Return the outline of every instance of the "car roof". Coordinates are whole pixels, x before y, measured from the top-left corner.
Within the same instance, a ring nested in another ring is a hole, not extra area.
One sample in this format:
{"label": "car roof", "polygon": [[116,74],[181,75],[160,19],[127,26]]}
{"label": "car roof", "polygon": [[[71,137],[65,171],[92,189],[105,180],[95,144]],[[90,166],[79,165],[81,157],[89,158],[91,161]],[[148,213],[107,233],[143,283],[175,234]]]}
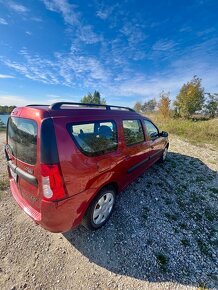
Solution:
{"label": "car roof", "polygon": [[[145,118],[149,120],[150,119],[139,114],[132,109],[128,107],[115,106],[111,105],[86,104],[71,102],[58,102],[51,105],[37,104],[27,105],[29,106],[16,108],[14,109],[20,111],[19,116],[23,115],[29,111],[36,112],[38,111],[41,117],[42,118],[51,117],[55,117],[62,116],[60,117],[69,116],[79,117],[83,116],[90,117],[95,117],[96,115],[100,116],[104,118],[115,117],[133,117],[137,118],[141,117]],[[11,114],[14,115],[14,110]]]}

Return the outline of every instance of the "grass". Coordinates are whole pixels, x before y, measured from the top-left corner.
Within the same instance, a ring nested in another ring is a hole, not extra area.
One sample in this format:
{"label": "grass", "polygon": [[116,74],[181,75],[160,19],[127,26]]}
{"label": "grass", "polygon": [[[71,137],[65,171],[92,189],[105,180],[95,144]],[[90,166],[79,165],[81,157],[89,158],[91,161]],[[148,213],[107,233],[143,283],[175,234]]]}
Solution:
{"label": "grass", "polygon": [[188,240],[186,239],[182,239],[181,242],[184,246],[189,246],[190,244]]}
{"label": "grass", "polygon": [[166,268],[168,261],[167,257],[163,254],[161,253],[160,253],[156,255],[157,260],[159,264],[163,271],[164,270],[165,272]]}
{"label": "grass", "polygon": [[188,228],[187,224],[185,223],[179,223],[180,228],[184,230],[187,230]]}
{"label": "grass", "polygon": [[218,188],[210,188],[210,192],[211,191],[216,194],[218,194]]}
{"label": "grass", "polygon": [[204,121],[202,120],[196,121],[180,119],[171,119],[173,118],[165,119],[162,118],[156,114],[148,114],[147,116],[156,123],[160,130],[167,131],[168,133],[176,135],[194,144],[209,144],[218,145],[218,118],[213,119]]}
{"label": "grass", "polygon": [[208,290],[207,285],[206,287],[205,283],[201,282],[199,284],[198,290]]}
{"label": "grass", "polygon": [[149,212],[149,208],[148,207],[144,207],[143,212],[143,217],[146,221],[148,218]]}
{"label": "grass", "polygon": [[216,214],[215,214],[209,209],[205,209],[205,215],[208,220],[212,222],[216,219]]}
{"label": "grass", "polygon": [[6,190],[8,187],[9,186],[8,181],[7,179],[4,179],[0,180],[0,188],[1,192],[2,190]]}
{"label": "grass", "polygon": [[200,239],[197,240],[198,247],[202,254],[206,255],[207,256],[211,256],[211,253],[209,247]]}
{"label": "grass", "polygon": [[177,221],[178,218],[177,217],[175,214],[167,213],[165,213],[165,215],[168,219],[169,220],[173,221]]}

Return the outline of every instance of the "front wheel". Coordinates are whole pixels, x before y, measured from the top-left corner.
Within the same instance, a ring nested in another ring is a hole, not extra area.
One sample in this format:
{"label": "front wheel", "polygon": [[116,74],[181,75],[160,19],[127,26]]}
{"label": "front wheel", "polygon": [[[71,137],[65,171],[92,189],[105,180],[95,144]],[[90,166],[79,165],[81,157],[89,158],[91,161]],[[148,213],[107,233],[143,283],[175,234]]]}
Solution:
{"label": "front wheel", "polygon": [[162,163],[165,161],[168,153],[168,147],[165,147],[161,157],[159,161]]}
{"label": "front wheel", "polygon": [[94,199],[90,205],[84,217],[83,222],[82,224],[88,229],[95,230],[101,227],[107,222],[111,215],[114,207],[115,201],[115,191],[113,187],[109,186],[104,188],[99,192],[99,193]]}

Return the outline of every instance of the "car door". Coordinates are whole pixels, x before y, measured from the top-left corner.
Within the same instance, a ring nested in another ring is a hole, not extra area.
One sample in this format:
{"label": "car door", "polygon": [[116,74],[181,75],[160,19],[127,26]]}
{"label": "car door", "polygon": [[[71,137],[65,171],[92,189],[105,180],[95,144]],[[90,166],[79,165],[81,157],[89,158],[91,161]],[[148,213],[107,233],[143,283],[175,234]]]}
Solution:
{"label": "car door", "polygon": [[130,119],[128,120],[122,120],[123,132],[123,152],[125,157],[124,162],[123,171],[125,172],[124,177],[125,178],[124,183],[128,184],[131,181],[143,172],[147,167],[149,162],[150,146],[146,141],[145,137],[142,123],[140,119]]}
{"label": "car door", "polygon": [[150,158],[152,162],[151,163],[155,162],[161,155],[163,151],[162,138],[160,138],[159,130],[150,120],[144,119],[144,125],[146,130],[146,134],[148,141],[148,145],[150,148]]}

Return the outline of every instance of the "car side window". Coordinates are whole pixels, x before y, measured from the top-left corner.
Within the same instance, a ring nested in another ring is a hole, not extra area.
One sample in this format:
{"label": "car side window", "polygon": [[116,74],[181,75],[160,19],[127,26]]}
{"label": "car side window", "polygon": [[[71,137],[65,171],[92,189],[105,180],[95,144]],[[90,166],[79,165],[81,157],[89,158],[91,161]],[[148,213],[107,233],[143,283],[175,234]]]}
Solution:
{"label": "car side window", "polygon": [[147,130],[148,136],[151,138],[149,139],[154,139],[158,137],[159,136],[159,132],[156,126],[151,122],[147,120],[144,120],[144,123]]}
{"label": "car side window", "polygon": [[144,135],[142,125],[140,121],[141,120],[123,120],[124,137],[126,145],[128,146],[139,143],[144,141]]}
{"label": "car side window", "polygon": [[96,156],[104,154],[108,152],[116,151],[118,145],[117,130],[116,123],[113,121],[106,121],[108,122],[100,121],[94,121],[92,122],[87,122],[68,124],[68,131],[72,137],[77,146],[85,155],[90,156]]}

